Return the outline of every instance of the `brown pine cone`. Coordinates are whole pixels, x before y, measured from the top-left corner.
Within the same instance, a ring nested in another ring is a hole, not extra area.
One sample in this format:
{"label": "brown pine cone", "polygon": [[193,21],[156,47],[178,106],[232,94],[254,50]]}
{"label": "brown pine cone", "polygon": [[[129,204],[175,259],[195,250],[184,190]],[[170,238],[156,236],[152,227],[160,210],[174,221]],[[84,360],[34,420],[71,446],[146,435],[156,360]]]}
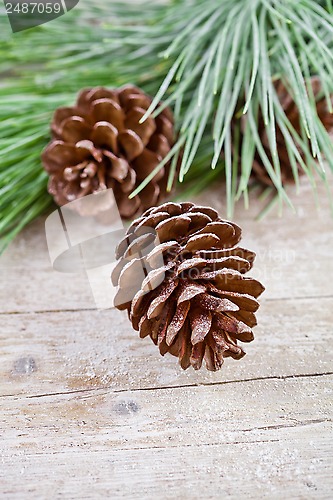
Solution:
{"label": "brown pine cone", "polygon": [[[276,92],[282,107],[287,117],[290,121],[298,135],[301,135],[301,119],[299,109],[282,81],[278,80],[275,84]],[[278,154],[280,162],[282,184],[292,183],[295,181],[293,172],[289,158],[284,137],[280,128],[276,126],[276,137]],[[318,117],[329,132],[333,129],[333,116],[328,109],[325,97],[321,97],[316,101]],[[272,181],[259,155],[260,154],[256,154],[253,164],[253,175],[263,184],[271,186]],[[271,163],[273,163],[269,142],[264,121],[262,115],[259,115],[258,130],[261,141],[265,151]],[[322,89],[321,80],[316,76],[311,79],[311,84],[314,97],[317,98],[320,94]],[[304,172],[300,165],[298,165],[298,172],[301,176]],[[298,147],[301,156],[304,158],[304,156]]]}
{"label": "brown pine cone", "polygon": [[156,118],[150,117],[141,125],[140,120],[151,103],[151,99],[138,88],[133,86],[128,86],[112,90],[100,87],[83,90],[78,97],[76,106],[60,108],[54,114],[52,125],[52,140],[42,155],[44,167],[50,175],[48,190],[58,205],[63,205],[89,194],[96,193],[112,187],[121,216],[128,219],[158,203],[165,194],[170,164],[166,165],[139,194],[129,201],[128,196],[153,170],[165,157],[174,143],[173,115],[168,107]]}
{"label": "brown pine cone", "polygon": [[[241,230],[236,224],[221,219],[213,208],[197,206],[192,203],[166,203],[161,206],[148,210],[129,227],[126,237],[120,242],[117,252],[118,263],[112,275],[113,284],[119,286],[115,302],[118,309],[127,310],[134,329],[139,330],[141,339],[149,335],[163,355],[168,352],[178,357],[182,368],[186,369],[191,365],[198,371],[204,358],[208,370],[215,371],[221,368],[224,358],[230,356],[238,360],[246,354],[236,341],[249,342],[253,340],[252,327],[256,325],[255,311],[260,307],[256,299],[265,289],[257,280],[243,276],[252,266],[255,257],[254,253],[238,246],[241,236]],[[155,239],[156,233],[159,241]]]}

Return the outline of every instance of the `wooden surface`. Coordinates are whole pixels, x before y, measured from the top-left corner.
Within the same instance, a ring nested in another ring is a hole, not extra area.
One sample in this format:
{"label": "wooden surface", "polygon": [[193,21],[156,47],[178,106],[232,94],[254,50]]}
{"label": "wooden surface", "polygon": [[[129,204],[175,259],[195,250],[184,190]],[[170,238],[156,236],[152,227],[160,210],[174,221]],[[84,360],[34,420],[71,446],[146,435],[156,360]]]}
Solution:
{"label": "wooden surface", "polygon": [[[23,499],[50,498],[206,499],[210,498],[331,499],[333,495],[332,403],[333,271],[333,223],[323,189],[319,191],[321,210],[316,212],[310,190],[305,181],[298,196],[290,195],[299,208],[297,216],[286,209],[281,219],[274,212],[261,222],[253,220],[260,204],[253,198],[248,213],[239,204],[233,219],[243,227],[244,245],[258,252],[253,276],[260,278],[267,287],[261,302],[255,341],[246,346],[247,356],[239,362],[227,359],[220,373],[181,371],[174,357],[161,358],[149,339],[140,340],[129,324],[125,314],[115,310],[96,311],[86,275],[63,275],[52,270],[48,259],[43,218],[27,228],[0,259],[1,290],[0,327],[0,497]],[[197,203],[213,205],[224,216],[223,186],[217,186],[196,198]]]}

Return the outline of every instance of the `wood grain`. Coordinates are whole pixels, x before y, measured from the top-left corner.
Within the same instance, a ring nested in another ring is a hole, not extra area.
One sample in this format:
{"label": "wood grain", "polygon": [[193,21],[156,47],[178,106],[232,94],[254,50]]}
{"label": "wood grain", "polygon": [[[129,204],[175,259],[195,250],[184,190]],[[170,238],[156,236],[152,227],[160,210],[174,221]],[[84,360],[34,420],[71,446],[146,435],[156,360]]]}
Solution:
{"label": "wood grain", "polygon": [[[27,228],[0,260],[0,459],[0,497],[17,499],[54,498],[196,499],[203,498],[331,499],[333,486],[332,405],[332,387],[333,371],[331,350],[333,335],[333,222],[323,191],[318,190],[322,208],[316,211],[309,186],[303,183],[299,196],[291,195],[299,208],[297,216],[286,210],[282,219],[273,211],[264,221],[256,222],[253,217],[259,210],[259,203],[253,198],[249,213],[237,206],[234,219],[243,227],[244,245],[258,252],[253,274],[267,285],[258,316],[259,325],[255,330],[255,342],[245,346],[248,355],[238,363],[229,358],[220,373],[182,371],[172,356],[161,357],[149,339],[140,340],[123,313],[115,310],[97,311],[85,274],[66,275],[54,272],[49,263],[42,218]],[[194,201],[215,206],[223,216],[225,209],[222,186],[217,185]]]}
{"label": "wood grain", "polygon": [[[119,390],[153,387],[187,385],[270,377],[325,373],[333,371],[331,353],[328,347],[332,339],[333,309],[333,298],[313,299],[263,301],[254,343],[244,345],[248,355],[240,363],[228,358],[221,372],[213,374],[204,370],[195,373],[192,369],[184,372],[180,369],[175,358],[168,355],[162,358],[149,338],[141,340],[136,332],[132,330],[125,314],[115,310],[105,311],[83,311],[33,314],[1,315],[3,329],[0,334],[0,342],[2,353],[2,362],[0,366],[1,395],[28,395],[65,392],[106,387]],[[314,329],[313,317],[321,318]]]}
{"label": "wood grain", "polygon": [[[282,218],[273,213],[262,221],[257,221],[238,204],[234,219],[243,229],[243,245],[257,252],[257,258],[251,274],[262,281],[266,287],[265,297],[270,299],[281,298],[297,298],[323,296],[333,296],[333,281],[327,278],[333,275],[332,249],[333,245],[333,221],[323,188],[318,196],[322,199],[322,210],[316,210],[310,187],[305,185],[301,194],[293,200],[298,207],[297,215],[286,209]],[[95,305],[87,277],[84,273],[70,274],[58,273],[51,268],[47,248],[44,227],[44,219],[40,219],[35,223],[28,227],[0,259],[0,312],[25,312],[94,309]],[[213,205],[218,209],[222,217],[225,212],[222,193],[223,185],[216,185],[213,190],[204,193],[194,200],[199,204]],[[256,200],[252,199],[251,204],[252,210],[258,211]],[[36,288],[36,276],[39,284]]]}
{"label": "wood grain", "polygon": [[[282,498],[292,494],[292,498],[329,498],[329,488],[333,486],[332,449],[328,444],[327,435],[331,431],[332,377],[322,376],[282,380],[238,382],[218,386],[128,391],[119,394],[109,391],[94,391],[88,394],[63,395],[26,398],[7,398],[3,419],[10,424],[2,437],[2,456],[6,471],[2,486],[7,497],[27,495],[42,498],[50,495],[68,498],[99,497],[124,498],[220,498],[224,495],[245,498],[267,497]],[[22,481],[16,483],[18,472]]]}

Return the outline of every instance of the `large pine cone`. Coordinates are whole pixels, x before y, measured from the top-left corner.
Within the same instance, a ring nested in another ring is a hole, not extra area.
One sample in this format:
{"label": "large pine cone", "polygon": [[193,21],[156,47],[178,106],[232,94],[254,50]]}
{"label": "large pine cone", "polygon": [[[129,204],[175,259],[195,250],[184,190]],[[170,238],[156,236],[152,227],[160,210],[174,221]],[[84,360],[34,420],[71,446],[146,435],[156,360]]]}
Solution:
{"label": "large pine cone", "polygon": [[53,139],[42,155],[43,164],[50,176],[49,191],[59,206],[91,194],[112,187],[121,217],[128,218],[158,203],[165,194],[169,168],[169,164],[165,166],[139,194],[129,201],[128,196],[154,169],[165,157],[174,143],[173,115],[167,107],[157,118],[150,117],[143,123],[139,123],[151,103],[151,99],[135,86],[127,86],[119,89],[111,90],[100,87],[84,90],[80,93],[75,107],[59,108],[54,115],[52,125]]}
{"label": "large pine cone", "polygon": [[[238,360],[246,354],[236,341],[249,342],[253,340],[252,327],[256,325],[255,311],[260,307],[256,299],[265,289],[257,280],[243,276],[252,266],[255,256],[253,252],[237,246],[241,238],[241,230],[236,224],[221,219],[213,208],[196,206],[192,203],[166,203],[161,206],[147,211],[128,228],[127,235],[118,246],[117,258],[120,259],[112,275],[114,286],[119,285],[115,303],[119,309],[127,309],[134,328],[139,331],[142,338],[150,335],[162,355],[168,352],[178,357],[183,370],[192,365],[197,371],[205,358],[207,369],[215,371],[221,368],[224,358],[230,356]],[[146,277],[142,280],[142,268]],[[155,240],[156,232],[160,242]]]}
{"label": "large pine cone", "polygon": [[[288,119],[291,123],[298,135],[301,135],[301,116],[297,105],[284,84],[282,80],[278,80],[275,84],[276,93],[282,107]],[[288,154],[285,139],[280,128],[276,126],[276,133],[277,149],[280,163],[282,184],[293,183],[295,180]],[[310,82],[316,102],[318,116],[325,128],[330,132],[333,128],[333,116],[329,111],[325,97],[318,98],[322,90],[321,80],[317,77],[312,77]],[[253,174],[261,183],[272,186],[272,181],[258,153],[257,153],[254,159],[253,166]],[[266,154],[273,165],[273,161],[263,116],[260,113],[258,123],[258,130],[260,138]],[[297,165],[299,175],[302,175],[304,172],[301,166]],[[304,155],[298,147],[301,156],[304,160]]]}

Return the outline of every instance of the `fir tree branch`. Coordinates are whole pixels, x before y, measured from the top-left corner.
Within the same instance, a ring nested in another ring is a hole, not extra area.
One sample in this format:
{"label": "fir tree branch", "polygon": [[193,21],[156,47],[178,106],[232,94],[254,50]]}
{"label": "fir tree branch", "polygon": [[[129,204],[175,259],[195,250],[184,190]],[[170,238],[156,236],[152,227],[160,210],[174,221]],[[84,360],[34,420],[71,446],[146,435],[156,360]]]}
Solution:
{"label": "fir tree branch", "polygon": [[[99,85],[116,86],[131,82],[140,86],[148,93],[156,96],[149,111],[156,116],[164,107],[159,104],[161,99],[174,108],[179,137],[170,159],[184,146],[179,180],[189,180],[192,187],[194,182],[202,188],[218,176],[225,176],[229,216],[237,198],[246,196],[254,155],[261,158],[282,200],[288,203],[281,181],[279,157],[277,153],[276,132],[277,126],[283,135],[296,183],[298,179],[296,164],[300,164],[313,186],[315,171],[328,186],[327,174],[323,167],[323,160],[333,169],[333,145],[318,117],[313,97],[309,91],[308,80],[313,75],[319,75],[330,110],[333,90],[333,9],[331,0],[185,0],[157,3],[153,1],[123,2],[81,1],[79,6],[66,15],[45,25],[9,36],[6,16],[0,16],[0,33],[8,32],[0,47],[0,73],[2,77],[0,88],[0,233],[6,243],[28,222],[44,210],[52,202],[46,192],[47,178],[41,167],[40,155],[49,139],[49,125],[53,111],[59,106],[72,104],[80,88]],[[302,119],[301,134],[297,133],[281,106],[277,97],[273,81],[282,78],[299,108]],[[256,132],[259,109],[264,119],[271,154],[269,159],[260,142]],[[235,142],[243,113],[247,120],[244,128],[239,161]],[[170,187],[176,172],[174,159],[169,180]],[[239,125],[232,125],[233,116],[239,116]],[[149,181],[148,177],[135,192],[141,190]]]}

